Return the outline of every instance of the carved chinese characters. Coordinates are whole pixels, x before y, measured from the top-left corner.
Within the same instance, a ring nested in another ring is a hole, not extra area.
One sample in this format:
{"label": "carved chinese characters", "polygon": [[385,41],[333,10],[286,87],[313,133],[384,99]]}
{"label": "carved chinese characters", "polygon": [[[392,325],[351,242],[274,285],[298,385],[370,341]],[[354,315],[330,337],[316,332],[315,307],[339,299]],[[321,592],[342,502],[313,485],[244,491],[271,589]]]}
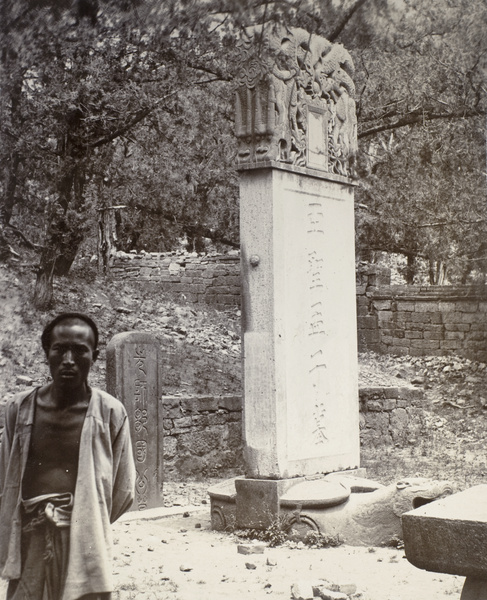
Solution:
{"label": "carved chinese characters", "polygon": [[333,44],[320,36],[314,36],[299,28],[289,28],[276,24],[267,24],[263,29],[257,28],[247,30],[240,42],[241,57],[239,71],[236,77],[236,135],[239,143],[237,160],[240,165],[249,165],[264,161],[274,161],[312,168],[348,177],[357,147],[357,140],[352,60],[348,52],[339,44]]}
{"label": "carved chinese characters", "polygon": [[149,481],[147,474],[147,448],[148,442],[147,417],[148,413],[147,396],[147,385],[146,348],[141,345],[136,345],[134,349],[133,363],[136,377],[134,380],[134,428],[135,434],[134,438],[136,467],[137,474],[136,483],[136,502],[139,510],[147,509]]}
{"label": "carved chinese characters", "polygon": [[158,407],[160,403],[159,374],[159,345],[156,339],[146,333],[130,332],[115,335],[107,347],[107,383],[109,392],[119,398],[125,405],[130,422],[132,443],[136,468],[136,493],[133,509],[142,510],[162,505],[162,461],[162,436],[159,431]]}
{"label": "carved chinese characters", "polygon": [[321,202],[314,200],[308,203],[307,212],[307,231],[308,245],[307,256],[308,262],[306,271],[308,290],[308,300],[306,308],[309,320],[308,337],[309,351],[308,378],[311,383],[314,427],[312,434],[315,444],[322,444],[327,440],[326,427],[326,410],[322,396],[324,387],[323,372],[327,367],[323,348],[326,336],[323,294],[325,272],[324,274],[325,259],[322,249],[321,237],[325,235],[324,220],[324,210]]}

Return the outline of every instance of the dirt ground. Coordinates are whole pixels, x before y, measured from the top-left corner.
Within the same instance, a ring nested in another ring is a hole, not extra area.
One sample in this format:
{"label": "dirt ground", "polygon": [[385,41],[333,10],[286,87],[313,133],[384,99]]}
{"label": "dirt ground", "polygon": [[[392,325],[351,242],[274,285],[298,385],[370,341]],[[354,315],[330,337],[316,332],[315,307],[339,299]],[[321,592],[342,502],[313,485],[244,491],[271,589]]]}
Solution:
{"label": "dirt ground", "polygon": [[[114,526],[114,600],[189,600],[291,598],[291,586],[298,582],[316,583],[322,578],[334,583],[355,583],[361,600],[431,600],[460,597],[464,578],[421,571],[407,561],[402,550],[387,548],[354,548],[343,546],[323,550],[285,546],[265,549],[263,554],[244,555],[237,553],[238,540],[235,536],[211,531],[206,489],[211,484],[166,482],[164,492],[165,513],[176,510],[181,514],[146,520],[131,512]],[[387,483],[399,476],[414,474],[449,479],[461,488],[485,482],[487,475],[484,440],[487,432],[487,367],[453,357],[392,358],[369,354],[361,356],[360,384],[367,386],[389,386],[417,380],[426,393],[427,428],[420,445],[388,452],[372,448],[362,448],[362,466],[367,466],[368,477]],[[80,309],[92,313],[100,324],[106,341],[119,331],[141,328],[158,336],[166,351],[164,393],[231,393],[240,390],[240,352],[238,339],[239,311],[221,314],[206,308],[197,314],[193,309],[158,300],[128,287],[101,288],[98,284],[71,279],[59,285],[57,310]],[[45,382],[46,369],[38,341],[40,326],[50,315],[39,315],[25,300],[25,280],[0,267],[0,301],[2,305],[0,340],[0,398],[7,397],[22,387]],[[102,346],[102,359],[95,364],[92,384],[104,386],[104,342]],[[0,598],[5,596],[6,583],[0,581]]]}
{"label": "dirt ground", "polygon": [[[250,543],[240,540],[233,534],[211,531],[209,499],[204,505],[205,483],[184,485],[184,495],[174,487],[182,484],[168,484],[169,507],[154,509],[145,513],[129,512],[113,525],[114,552],[113,569],[115,590],[112,600],[251,600],[292,599],[291,588],[295,583],[316,585],[322,580],[337,584],[356,584],[357,592],[352,598],[363,600],[438,600],[447,598],[459,598],[464,578],[451,575],[431,573],[417,569],[406,560],[403,550],[391,548],[372,548],[343,546],[323,549],[312,549],[296,543],[289,543],[273,548],[266,546],[263,553],[246,555],[237,552],[237,545]],[[6,584],[3,580],[0,584],[0,598],[5,594]]]}
{"label": "dirt ground", "polygon": [[272,548],[266,547],[263,554],[244,555],[237,552],[238,541],[233,535],[210,531],[209,505],[187,517],[177,516],[148,520],[122,521],[114,525],[115,548],[114,569],[116,588],[114,599],[175,600],[210,600],[223,599],[268,600],[274,598],[291,599],[291,585],[301,582],[314,584],[321,579],[338,584],[356,584],[358,594],[353,597],[365,600],[429,600],[460,597],[463,578],[449,575],[431,573],[417,569],[406,560],[403,550],[384,548],[357,548],[346,546],[325,549],[295,548],[284,546]]}

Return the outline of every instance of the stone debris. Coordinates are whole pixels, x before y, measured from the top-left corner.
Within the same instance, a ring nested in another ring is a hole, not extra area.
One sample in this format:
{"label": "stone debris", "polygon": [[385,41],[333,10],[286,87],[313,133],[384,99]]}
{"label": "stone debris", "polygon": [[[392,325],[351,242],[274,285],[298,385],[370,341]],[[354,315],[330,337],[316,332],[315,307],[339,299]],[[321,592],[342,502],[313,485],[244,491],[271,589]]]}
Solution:
{"label": "stone debris", "polygon": [[237,545],[237,552],[244,555],[257,554],[263,554],[265,549],[265,544],[257,543],[259,544],[241,544]]}
{"label": "stone debris", "polygon": [[30,376],[18,375],[16,377],[16,385],[23,385],[30,386],[33,384],[33,380]]}
{"label": "stone debris", "polygon": [[349,596],[355,595],[357,591],[357,587],[356,584],[352,583],[344,583],[340,584],[330,584],[329,589],[335,592],[339,592]]}
{"label": "stone debris", "polygon": [[310,581],[303,580],[293,583],[291,587],[291,596],[293,600],[313,600],[314,596],[314,589]]}
{"label": "stone debris", "polygon": [[353,597],[357,592],[357,586],[353,583],[338,584],[325,582],[313,587],[314,596],[323,600],[348,600],[348,598]]}
{"label": "stone debris", "polygon": [[179,570],[182,572],[188,572],[192,571],[192,567],[189,566],[185,564],[181,564],[183,565],[180,565]]}
{"label": "stone debris", "polygon": [[349,596],[348,595],[341,592],[337,592],[324,588],[319,591],[318,597],[322,599],[323,600],[349,600]]}
{"label": "stone debris", "polygon": [[327,600],[348,600],[351,598],[360,598],[361,594],[357,592],[357,586],[353,583],[342,583],[338,584],[322,579],[318,580],[300,580],[292,584],[291,589],[291,596],[292,600],[312,600],[316,599]]}
{"label": "stone debris", "polygon": [[255,564],[247,562],[246,561],[245,565],[248,570],[255,570],[257,568]]}

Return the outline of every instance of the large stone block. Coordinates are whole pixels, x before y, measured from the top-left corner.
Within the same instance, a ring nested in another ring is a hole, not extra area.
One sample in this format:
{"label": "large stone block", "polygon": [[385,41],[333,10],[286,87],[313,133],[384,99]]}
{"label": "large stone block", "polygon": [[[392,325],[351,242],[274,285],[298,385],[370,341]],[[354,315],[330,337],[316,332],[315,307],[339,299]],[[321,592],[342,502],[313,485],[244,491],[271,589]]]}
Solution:
{"label": "large stone block", "polygon": [[410,301],[398,301],[397,304],[397,311],[402,311],[413,312],[415,309],[415,303]]}
{"label": "large stone block", "polygon": [[402,517],[405,551],[408,560],[417,567],[425,570],[483,579],[487,579],[487,484],[476,486],[443,499],[438,500],[406,513]]}
{"label": "large stone block", "polygon": [[419,313],[428,313],[437,312],[439,307],[438,302],[418,301],[417,301],[415,305],[415,311]]}
{"label": "large stone block", "polygon": [[457,302],[456,305],[456,309],[458,312],[467,313],[476,313],[478,310],[479,306],[478,302],[470,301],[466,301],[468,302]]}

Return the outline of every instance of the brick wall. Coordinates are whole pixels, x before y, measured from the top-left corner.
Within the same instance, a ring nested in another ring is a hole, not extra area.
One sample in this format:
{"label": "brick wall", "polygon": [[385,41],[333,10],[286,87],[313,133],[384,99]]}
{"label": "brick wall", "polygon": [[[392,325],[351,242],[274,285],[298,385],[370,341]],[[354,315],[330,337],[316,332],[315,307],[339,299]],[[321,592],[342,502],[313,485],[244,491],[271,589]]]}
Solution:
{"label": "brick wall", "polygon": [[382,353],[417,356],[430,355],[449,355],[453,354],[481,362],[487,362],[487,286],[434,286],[390,285],[390,274],[388,269],[378,266],[369,266],[358,270],[357,299],[359,351],[372,350]]}
{"label": "brick wall", "polygon": [[[228,473],[243,473],[244,467],[242,452],[242,400],[240,396],[215,397],[163,397],[164,455],[165,475],[169,480],[190,475],[205,474],[224,476]],[[412,387],[363,388],[359,391],[360,403],[360,431],[361,445],[367,447],[405,447],[418,441],[424,426],[424,413],[421,407],[424,400],[424,390]]]}
{"label": "brick wall", "polygon": [[[357,270],[357,303],[359,351],[369,350],[399,355],[445,355],[454,354],[477,361],[487,362],[487,288],[483,286],[422,286],[390,285],[390,272],[388,268],[375,265],[368,265]],[[201,302],[223,306],[240,304],[240,263],[237,251],[227,255],[206,255],[186,254],[182,255],[153,253],[128,254],[119,252],[115,257],[110,273],[113,278],[156,283],[159,290],[194,303]]]}
{"label": "brick wall", "polygon": [[110,276],[117,280],[122,280],[157,283],[158,287],[162,292],[182,298],[189,302],[196,303],[200,302],[221,305],[240,305],[240,261],[238,253],[219,255],[176,254],[160,253],[129,253],[117,252],[110,268]]}
{"label": "brick wall", "polygon": [[[163,455],[164,459],[164,479],[177,480],[193,475],[204,475],[228,477],[244,473],[244,466],[242,452],[242,396],[200,397],[168,396],[162,398]],[[360,430],[361,446],[404,447],[417,442],[424,426],[424,414],[421,408],[424,397],[423,390],[410,387],[364,388],[359,391],[360,401]],[[0,437],[4,422],[4,404],[0,404]]]}

